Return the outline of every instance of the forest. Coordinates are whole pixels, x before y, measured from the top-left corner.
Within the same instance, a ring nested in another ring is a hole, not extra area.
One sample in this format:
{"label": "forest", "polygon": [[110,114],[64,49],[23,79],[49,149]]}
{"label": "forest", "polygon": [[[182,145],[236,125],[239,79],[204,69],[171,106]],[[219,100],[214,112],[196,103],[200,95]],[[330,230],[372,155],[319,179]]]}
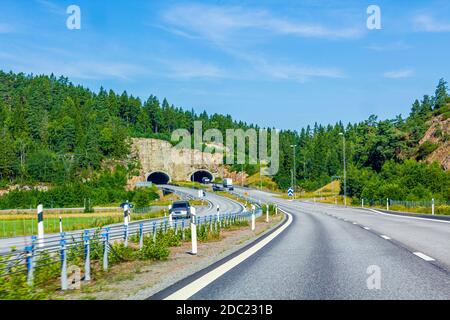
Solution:
{"label": "forest", "polygon": [[[127,162],[130,149],[129,137],[148,137],[169,140],[173,129],[184,128],[193,131],[193,121],[202,121],[204,130],[216,128],[222,131],[232,128],[259,128],[258,126],[233,119],[230,115],[199,113],[172,105],[165,98],[161,101],[152,95],[145,101],[126,92],[118,93],[102,88],[97,92],[70,82],[68,78],[54,76],[7,73],[0,71],[0,190],[15,185],[35,185],[42,184],[51,186],[50,191],[14,191],[0,198],[0,208],[26,208],[43,199],[59,206],[78,205],[87,197],[92,198],[94,204],[105,204],[118,202],[134,196],[124,189],[128,177],[134,173],[140,164]],[[286,130],[280,132],[280,170],[273,178],[281,189],[290,187],[293,159],[292,144],[297,144],[295,182],[303,190],[314,190],[327,183],[342,176],[342,137],[339,132],[345,133],[348,168],[348,194],[353,197],[382,198],[386,196],[397,199],[428,199],[432,196],[437,199],[450,200],[450,173],[445,171],[437,164],[427,164],[422,161],[437,147],[431,143],[418,144],[428,127],[427,121],[438,115],[446,119],[450,116],[450,99],[446,82],[441,78],[433,96],[426,95],[413,103],[410,114],[405,118],[399,115],[394,119],[380,120],[374,115],[359,123],[345,125],[341,122],[325,126],[318,124],[304,128],[299,132]],[[258,166],[247,164],[244,168],[249,175],[258,171]],[[439,132],[441,141],[449,141],[447,132]],[[240,165],[231,169],[240,170]]]}

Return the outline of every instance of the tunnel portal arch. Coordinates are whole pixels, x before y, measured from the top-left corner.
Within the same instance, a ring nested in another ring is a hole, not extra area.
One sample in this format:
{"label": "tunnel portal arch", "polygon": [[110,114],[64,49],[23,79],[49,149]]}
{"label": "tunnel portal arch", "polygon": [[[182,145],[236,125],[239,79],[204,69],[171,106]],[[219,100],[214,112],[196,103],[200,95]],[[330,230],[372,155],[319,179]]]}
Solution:
{"label": "tunnel portal arch", "polygon": [[202,183],[204,178],[208,178],[211,183],[214,179],[214,177],[212,173],[207,170],[203,169],[201,169],[193,172],[190,176],[190,181]]}
{"label": "tunnel portal arch", "polygon": [[151,182],[156,185],[161,185],[168,184],[171,180],[170,176],[166,173],[162,171],[154,171],[147,176],[147,181],[150,182]]}

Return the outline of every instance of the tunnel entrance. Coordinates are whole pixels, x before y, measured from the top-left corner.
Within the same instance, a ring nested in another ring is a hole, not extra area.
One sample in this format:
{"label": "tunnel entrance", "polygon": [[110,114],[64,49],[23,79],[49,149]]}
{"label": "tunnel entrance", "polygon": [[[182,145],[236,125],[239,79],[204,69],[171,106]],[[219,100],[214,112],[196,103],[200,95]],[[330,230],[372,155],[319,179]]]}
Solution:
{"label": "tunnel entrance", "polygon": [[158,171],[150,174],[147,179],[148,182],[152,182],[154,184],[159,185],[168,184],[170,180],[170,179],[169,175],[163,172]]}
{"label": "tunnel entrance", "polygon": [[209,172],[205,170],[197,170],[199,171],[195,171],[191,176],[191,181],[196,182],[202,183],[204,178],[210,179],[208,180],[211,182],[214,180],[213,175]]}

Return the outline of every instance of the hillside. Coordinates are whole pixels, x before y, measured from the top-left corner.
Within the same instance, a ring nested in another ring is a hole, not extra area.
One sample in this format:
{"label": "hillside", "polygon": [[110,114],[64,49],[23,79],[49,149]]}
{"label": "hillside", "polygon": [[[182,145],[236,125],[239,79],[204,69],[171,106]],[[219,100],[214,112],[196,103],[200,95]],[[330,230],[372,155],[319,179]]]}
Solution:
{"label": "hillside", "polygon": [[[7,205],[23,204],[29,207],[41,198],[46,198],[45,191],[33,190],[20,192],[20,186],[47,186],[55,189],[52,196],[58,199],[60,205],[83,203],[83,196],[95,198],[94,204],[116,202],[132,196],[125,193],[126,180],[139,172],[140,164],[129,157],[131,138],[152,138],[169,140],[173,130],[183,128],[192,132],[194,121],[202,121],[204,131],[211,128],[220,130],[258,128],[258,126],[235,120],[229,115],[198,113],[172,105],[164,98],[162,102],[152,95],[144,101],[125,92],[119,93],[101,88],[98,92],[71,83],[68,78],[7,73],[0,72],[0,188],[8,191],[12,185],[17,190],[6,200],[0,197]],[[433,96],[427,95],[413,103],[410,114],[405,118],[399,115],[394,119],[379,120],[374,114],[362,122],[345,125],[341,122],[324,126],[317,123],[297,131],[287,130],[280,131],[280,168],[270,187],[285,190],[291,183],[291,170],[293,166],[293,155],[291,145],[297,144],[295,181],[297,186],[307,191],[313,191],[330,182],[333,176],[342,176],[342,138],[339,134],[345,132],[347,158],[349,177],[349,195],[357,198],[362,196],[375,198],[394,193],[396,198],[427,199],[431,197],[450,200],[450,178],[448,172],[448,135],[450,99],[446,82],[441,78]],[[246,164],[243,169],[257,185],[259,166]],[[425,176],[434,175],[434,184],[417,176],[418,172]],[[232,165],[226,171],[237,172],[241,170],[241,165]],[[402,172],[402,181],[395,180],[393,171]],[[97,185],[102,185],[103,192],[94,192]],[[437,164],[421,163],[437,160]],[[382,190],[379,185],[389,186]],[[82,196],[78,190],[84,190]],[[403,190],[410,190],[407,195]]]}
{"label": "hillside", "polygon": [[421,151],[430,152],[426,157],[426,162],[431,163],[435,161],[439,163],[446,171],[450,170],[450,118],[445,119],[444,115],[440,115],[437,117],[435,117],[426,123],[429,127],[424,136],[419,143],[419,157],[423,157],[420,153]]}

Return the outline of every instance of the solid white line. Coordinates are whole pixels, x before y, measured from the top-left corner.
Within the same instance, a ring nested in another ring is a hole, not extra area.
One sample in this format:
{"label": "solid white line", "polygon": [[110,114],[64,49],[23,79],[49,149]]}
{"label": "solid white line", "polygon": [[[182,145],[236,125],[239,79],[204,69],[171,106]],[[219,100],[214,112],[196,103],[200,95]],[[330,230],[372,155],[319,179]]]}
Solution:
{"label": "solid white line", "polygon": [[288,218],[287,222],[281,227],[271,234],[253,246],[242,253],[211,271],[189,284],[165,298],[164,300],[186,300],[229,271],[241,263],[261,249],[269,243],[285,230],[292,223],[293,219],[292,215],[286,212],[280,208],[280,211],[287,213]]}
{"label": "solid white line", "polygon": [[391,238],[385,235],[381,235],[379,236],[386,240],[391,240]]}
{"label": "solid white line", "polygon": [[389,214],[372,209],[368,209],[371,211],[377,214],[379,214],[396,218],[402,218],[419,220],[423,220],[431,222],[448,223],[450,223],[450,221],[444,220],[432,219],[419,217],[401,216],[402,215]]}
{"label": "solid white line", "polygon": [[434,261],[436,260],[420,252],[414,252],[413,254],[421,258],[426,261]]}
{"label": "solid white line", "polygon": [[368,227],[362,227],[366,230],[370,230],[370,228]]}
{"label": "solid white line", "polygon": [[358,225],[358,223],[354,222],[353,221],[353,225]]}

